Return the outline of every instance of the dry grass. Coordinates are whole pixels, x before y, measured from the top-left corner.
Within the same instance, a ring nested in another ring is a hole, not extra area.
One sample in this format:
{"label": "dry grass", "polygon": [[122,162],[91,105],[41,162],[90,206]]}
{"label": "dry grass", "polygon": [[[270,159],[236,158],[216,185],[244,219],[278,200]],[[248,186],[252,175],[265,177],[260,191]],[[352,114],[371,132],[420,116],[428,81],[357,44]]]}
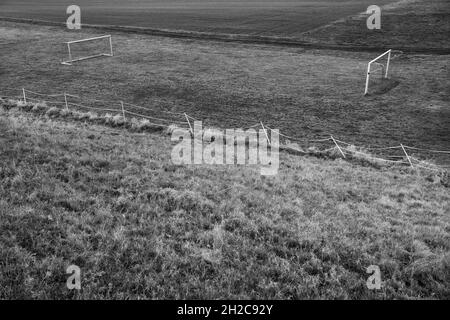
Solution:
{"label": "dry grass", "polygon": [[[338,299],[371,298],[426,298],[449,299],[450,200],[449,191],[434,174],[407,169],[374,169],[345,162],[282,154],[279,176],[268,178],[261,177],[257,168],[226,166],[174,166],[170,164],[171,140],[162,135],[136,135],[124,129],[120,134],[108,127],[54,119],[13,109],[0,113],[0,195],[0,297],[58,299],[91,298],[169,298],[242,298],[271,299],[327,298]],[[82,289],[78,294],[67,290],[65,270],[72,263],[82,268]],[[382,269],[383,288],[379,292],[366,289],[366,267],[376,264]]]}

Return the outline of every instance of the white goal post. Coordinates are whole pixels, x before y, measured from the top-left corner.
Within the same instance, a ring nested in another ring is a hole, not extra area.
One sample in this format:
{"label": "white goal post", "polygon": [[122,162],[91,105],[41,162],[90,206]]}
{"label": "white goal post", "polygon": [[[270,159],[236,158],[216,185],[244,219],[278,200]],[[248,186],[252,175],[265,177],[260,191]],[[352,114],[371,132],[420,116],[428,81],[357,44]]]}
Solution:
{"label": "white goal post", "polygon": [[[368,64],[367,72],[365,90],[364,95],[368,95],[369,86],[369,82],[371,71],[375,71],[380,69],[374,69],[376,70],[371,69],[372,65],[372,64],[376,64],[381,65],[381,69],[382,71],[384,67],[385,68],[385,72],[383,76],[385,78],[389,77],[388,76],[389,67],[391,58],[391,51],[393,50],[389,50],[387,51],[371,61]],[[386,67],[382,64],[375,62],[378,60],[382,58],[387,55],[387,60]]]}
{"label": "white goal post", "polygon": [[[99,57],[104,56],[112,57],[113,56],[113,52],[112,41],[111,35],[104,35],[106,36],[102,36],[85,39],[66,42],[68,50],[69,58],[67,61],[63,61],[62,64],[67,65],[72,65],[73,62],[77,62],[80,61]],[[102,39],[108,39],[109,41],[109,53],[102,53],[73,59],[72,55],[71,46],[73,44],[81,43],[86,42],[100,40]]]}

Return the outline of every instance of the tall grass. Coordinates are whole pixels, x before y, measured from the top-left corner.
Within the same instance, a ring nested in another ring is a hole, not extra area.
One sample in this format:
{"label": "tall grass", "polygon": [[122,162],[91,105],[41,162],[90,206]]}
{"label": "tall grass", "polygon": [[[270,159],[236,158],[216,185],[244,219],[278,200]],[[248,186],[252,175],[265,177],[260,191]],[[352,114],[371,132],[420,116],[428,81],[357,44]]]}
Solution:
{"label": "tall grass", "polygon": [[[225,298],[280,299],[322,298],[341,299],[431,298],[446,299],[450,298],[449,259],[450,197],[447,187],[431,173],[398,169],[365,167],[338,159],[294,156],[282,152],[279,176],[261,177],[257,168],[241,166],[175,166],[170,162],[171,144],[167,137],[157,134],[138,135],[126,129],[120,134],[104,125],[40,116],[13,110],[0,112],[0,298],[19,298],[66,299],[88,298],[213,299]],[[67,291],[65,269],[73,263],[82,269],[82,291]],[[368,290],[366,268],[370,265],[379,265],[382,277],[382,290]]]}

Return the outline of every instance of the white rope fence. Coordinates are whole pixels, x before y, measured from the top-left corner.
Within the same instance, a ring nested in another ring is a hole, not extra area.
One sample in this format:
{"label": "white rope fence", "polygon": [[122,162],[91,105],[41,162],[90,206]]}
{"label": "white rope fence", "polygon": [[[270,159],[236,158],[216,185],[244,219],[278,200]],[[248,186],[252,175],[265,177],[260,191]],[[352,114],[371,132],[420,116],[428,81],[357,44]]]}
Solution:
{"label": "white rope fence", "polygon": [[[75,107],[81,109],[95,110],[95,111],[121,114],[125,120],[127,114],[152,121],[148,124],[160,127],[168,127],[172,124],[182,125],[180,126],[186,125],[186,121],[171,119],[161,118],[143,114],[137,112],[133,112],[126,109],[135,109],[144,110],[148,112],[155,112],[169,114],[173,116],[181,116],[184,114],[163,110],[157,110],[136,105],[120,101],[112,101],[95,99],[66,93],[60,94],[46,94],[32,91],[22,88],[22,96],[11,96],[14,98],[19,98],[26,103],[30,101],[33,102],[44,102],[50,105],[60,105],[65,106],[67,110],[71,107]],[[88,104],[76,103],[69,99],[74,99],[100,104],[104,104],[108,106],[115,105],[119,108],[116,109],[89,105]],[[58,101],[46,99],[46,97],[56,98],[59,97],[63,97],[65,101]],[[34,98],[29,95],[36,95],[44,98]],[[10,98],[8,96],[0,95],[0,97]],[[12,90],[12,88],[8,88],[7,89]],[[126,108],[127,105],[130,108]]]}
{"label": "white rope fence", "polygon": [[[346,156],[360,155],[365,159],[393,164],[409,165],[411,167],[417,167],[426,169],[439,171],[443,169],[448,169],[448,167],[439,166],[419,159],[412,156],[407,150],[412,150],[421,151],[429,153],[448,154],[450,155],[450,151],[446,151],[430,149],[412,147],[401,144],[398,146],[384,147],[368,148],[355,146],[354,144],[348,143],[334,138],[332,135],[328,138],[320,139],[302,140],[280,133],[278,134],[293,141],[306,142],[326,142],[330,141],[335,146],[328,149],[322,150],[319,152],[329,152],[334,150],[338,151],[342,158],[346,159]],[[354,150],[354,148],[365,150],[375,150],[379,151],[390,150],[402,150],[403,154],[402,156],[387,156],[390,158],[397,158],[402,160],[391,160],[373,156],[365,152]],[[264,126],[271,131],[275,131],[266,125]]]}
{"label": "white rope fence", "polygon": [[[154,109],[120,101],[109,101],[83,97],[66,93],[60,94],[45,94],[32,91],[22,88],[20,95],[5,95],[0,93],[0,98],[15,99],[22,100],[26,103],[32,101],[64,106],[68,110],[70,106],[83,109],[89,109],[93,110],[119,114],[125,119],[127,114],[148,120],[153,120],[164,123],[148,122],[151,125],[162,127],[168,127],[173,124],[185,126],[194,134],[190,120],[199,121],[199,120],[185,113]],[[417,158],[412,156],[412,152],[419,152],[444,155],[450,155],[450,151],[414,147],[401,144],[399,146],[379,147],[362,147],[336,139],[332,134],[328,138],[314,139],[301,139],[277,132],[279,136],[284,138],[290,142],[311,143],[331,144],[334,146],[318,151],[324,153],[336,150],[344,160],[348,156],[361,155],[364,159],[383,162],[393,164],[408,165],[413,168],[416,167],[431,170],[439,171],[450,168],[436,165]],[[102,108],[85,105],[68,101],[69,98],[107,104],[108,105],[117,105],[119,109]],[[387,151],[389,150],[401,150],[401,155],[391,155],[385,157],[400,159],[396,160],[387,159],[372,156],[368,152],[372,151]],[[246,130],[261,127],[265,134],[268,144],[272,145],[268,133],[272,133],[276,131],[265,124],[261,121],[253,125],[246,127]],[[155,112],[169,115],[173,117],[180,117],[177,119],[168,119],[146,115],[128,110],[126,107],[151,112]],[[45,97],[54,98],[63,97],[65,101],[58,101],[39,98],[32,98],[29,94]],[[286,143],[283,148],[291,149],[295,151],[300,151]],[[9,88],[2,88],[11,91],[16,91],[19,89]],[[367,152],[359,151],[354,149],[367,150]],[[237,118],[229,118],[235,120]]]}

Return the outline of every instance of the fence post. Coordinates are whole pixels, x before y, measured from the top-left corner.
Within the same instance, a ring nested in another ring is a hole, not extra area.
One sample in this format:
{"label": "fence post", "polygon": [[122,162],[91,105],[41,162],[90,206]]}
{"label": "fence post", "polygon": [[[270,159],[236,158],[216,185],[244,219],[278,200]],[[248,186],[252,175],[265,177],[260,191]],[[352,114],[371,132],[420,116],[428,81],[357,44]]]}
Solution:
{"label": "fence post", "polygon": [[123,102],[121,100],[122,113],[124,120],[126,120],[125,111]]}
{"label": "fence post", "polygon": [[335,139],[334,138],[333,136],[330,136],[332,140],[335,144],[339,151],[345,160],[346,157],[342,150]]}
{"label": "fence post", "polygon": [[261,120],[260,123],[264,131],[267,141],[269,145],[270,146],[271,146],[271,142],[270,141],[266,130]]}
{"label": "fence post", "polygon": [[67,111],[69,109],[68,104],[67,97],[66,93],[64,93],[64,96],[66,108]]}
{"label": "fence post", "polygon": [[371,70],[371,63],[369,62],[367,69],[366,79],[364,95],[367,95],[368,93],[369,82]]}
{"label": "fence post", "polygon": [[70,47],[70,43],[67,43],[69,56],[69,65],[72,61],[72,56]]}
{"label": "fence post", "polygon": [[110,55],[113,56],[114,56],[112,42],[112,38],[113,37],[109,36],[110,51]]}
{"label": "fence post", "polygon": [[27,103],[25,89],[24,88],[22,89],[23,95],[24,103]]}
{"label": "fence post", "polygon": [[388,55],[388,59],[387,61],[385,74],[384,78],[388,78],[388,73],[390,64],[391,56],[392,49],[391,49],[387,52],[389,52]]}
{"label": "fence post", "polygon": [[409,163],[412,168],[414,167],[410,158],[407,152],[406,151],[406,150],[403,145],[402,143],[401,145],[401,149],[402,147],[403,151],[405,154]]}
{"label": "fence post", "polygon": [[193,137],[194,135],[193,130],[191,125],[189,119],[188,115],[185,113],[184,112],[185,117],[190,128],[190,130]]}

